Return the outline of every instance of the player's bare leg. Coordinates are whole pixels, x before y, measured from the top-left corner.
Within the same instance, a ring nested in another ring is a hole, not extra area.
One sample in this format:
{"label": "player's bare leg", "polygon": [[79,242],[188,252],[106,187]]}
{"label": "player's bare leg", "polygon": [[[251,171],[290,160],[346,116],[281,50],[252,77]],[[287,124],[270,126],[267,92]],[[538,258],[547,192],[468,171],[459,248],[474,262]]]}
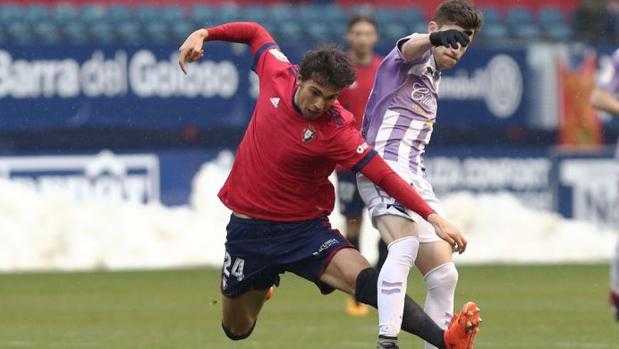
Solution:
{"label": "player's bare leg", "polygon": [[[358,249],[359,249],[360,234],[363,216],[357,217],[346,217],[346,236],[349,241]],[[347,299],[346,310],[347,314],[351,316],[366,316],[369,311],[367,306],[355,300],[353,296],[351,296]]]}
{"label": "player's bare leg", "polygon": [[229,338],[233,340],[240,340],[249,337],[254,329],[258,315],[263,305],[272,295],[272,288],[265,290],[253,290],[236,297],[232,298],[222,295],[223,314],[222,321],[222,326],[224,331]]}
{"label": "player's bare leg", "polygon": [[[458,279],[458,273],[452,260],[452,248],[447,242],[441,241],[420,244],[418,255],[415,264],[422,274],[427,287],[426,302],[425,300],[424,310],[441,328],[445,329],[449,324],[453,315],[455,291]],[[428,349],[437,348],[426,341],[425,348]]]}
{"label": "player's bare leg", "polygon": [[397,343],[397,337],[401,329],[408,275],[413,264],[416,259],[419,246],[419,240],[417,236],[417,225],[409,219],[394,215],[382,215],[375,218],[375,224],[388,247],[388,253],[378,278],[379,337],[379,341]]}
{"label": "player's bare leg", "polygon": [[346,248],[338,251],[333,257],[325,269],[320,280],[334,288],[354,296],[356,293],[356,289],[357,277],[359,276],[360,272],[371,267],[369,263],[357,250],[350,248]]}
{"label": "player's bare leg", "polygon": [[357,217],[346,217],[346,237],[358,250],[360,245],[359,241],[360,239],[360,234],[362,222],[362,216]]}

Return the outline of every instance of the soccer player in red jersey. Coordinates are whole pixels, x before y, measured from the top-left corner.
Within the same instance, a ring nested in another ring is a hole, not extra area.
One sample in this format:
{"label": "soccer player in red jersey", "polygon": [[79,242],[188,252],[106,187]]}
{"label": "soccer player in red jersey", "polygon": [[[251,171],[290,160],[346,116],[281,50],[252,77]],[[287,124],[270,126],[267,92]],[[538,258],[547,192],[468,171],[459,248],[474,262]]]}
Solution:
{"label": "soccer player in red jersey", "polygon": [[[353,63],[357,78],[354,83],[340,92],[338,99],[342,106],[353,114],[356,128],[360,130],[367,101],[373,86],[375,77],[382,58],[373,52],[378,39],[378,33],[374,18],[368,15],[359,14],[353,16],[349,19],[346,40],[349,48],[348,53]],[[340,213],[346,218],[346,225],[345,234],[347,238],[355,248],[359,249],[360,234],[363,218],[362,214],[365,205],[358,191],[355,173],[341,166],[336,166],[337,183],[337,194],[340,206]],[[358,302],[352,296],[347,299],[346,312],[352,316],[365,316],[368,312],[367,306]],[[384,246],[384,252],[378,254],[386,257],[386,246],[383,242],[380,246]],[[380,270],[380,258],[376,268]]]}
{"label": "soccer player in red jersey", "polygon": [[[231,172],[219,195],[223,203],[233,211],[228,225],[221,285],[223,311],[222,328],[229,338],[236,340],[247,338],[253,330],[259,313],[273,286],[279,284],[279,274],[289,271],[315,283],[325,295],[337,289],[354,295],[359,302],[376,306],[378,274],[338,231],[331,228],[327,217],[334,205],[334,190],[328,178],[337,164],[359,171],[401,202],[434,224],[441,236],[464,251],[467,243],[458,230],[432,210],[409,185],[405,182],[367,145],[354,125],[354,118],[336,100],[341,89],[355,81],[355,74],[349,59],[343,52],[331,46],[308,52],[299,66],[291,64],[267,31],[257,23],[235,22],[196,31],[189,36],[180,48],[179,63],[183,72],[187,72],[187,63],[203,57],[203,41],[219,40],[249,44],[254,57],[254,69],[260,79],[260,92],[250,123],[238,149]],[[441,348],[458,349],[473,348],[471,339],[479,324],[479,314],[473,302],[467,303],[459,315],[455,316],[450,327],[444,331],[425,314],[419,305],[407,296],[403,314],[402,328]]]}

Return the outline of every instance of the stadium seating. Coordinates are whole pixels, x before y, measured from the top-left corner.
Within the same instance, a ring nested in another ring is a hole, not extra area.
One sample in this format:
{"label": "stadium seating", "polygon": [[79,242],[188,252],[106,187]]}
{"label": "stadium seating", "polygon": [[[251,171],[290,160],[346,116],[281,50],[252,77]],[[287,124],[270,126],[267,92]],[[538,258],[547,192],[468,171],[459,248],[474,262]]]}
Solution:
{"label": "stadium seating", "polygon": [[74,6],[66,4],[60,4],[53,8],[51,13],[51,17],[56,23],[60,24],[64,23],[73,22],[77,20],[79,16],[79,10]]}
{"label": "stadium seating", "polygon": [[8,42],[18,44],[29,44],[33,43],[34,39],[32,33],[29,26],[25,23],[20,21],[12,21],[5,26],[6,30],[6,34],[8,38]]}
{"label": "stadium seating", "polygon": [[37,39],[37,43],[50,44],[56,44],[62,42],[62,38],[60,30],[56,23],[52,21],[49,18],[44,20],[38,21],[33,25],[32,30]]}
{"label": "stadium seating", "polygon": [[147,40],[153,44],[164,44],[172,41],[169,34],[168,27],[165,23],[160,22],[156,21],[150,21],[149,23],[145,24],[143,29]]}
{"label": "stadium seating", "polygon": [[108,8],[107,15],[104,20],[108,21],[112,23],[118,23],[133,20],[133,9],[127,6],[121,5],[113,5]]}
{"label": "stadium seating", "polygon": [[9,4],[8,5],[4,5],[0,6],[0,20],[3,23],[21,19],[23,14],[24,8],[20,6]]}
{"label": "stadium seating", "polygon": [[528,8],[522,7],[513,7],[508,10],[506,14],[506,23],[511,34],[518,39],[529,40],[533,40],[539,37],[540,33],[539,29],[535,23],[533,15]]}
{"label": "stadium seating", "polygon": [[194,22],[197,24],[195,25],[185,22],[180,22],[172,26],[170,32],[170,38],[174,43],[178,44],[184,41],[189,34],[198,26],[203,25],[201,26],[208,25],[208,22]]}
{"label": "stadium seating", "polygon": [[82,23],[76,21],[66,22],[66,23],[62,25],[61,29],[65,39],[71,44],[78,44],[78,45],[87,43],[89,41],[89,37],[87,27]]}
{"label": "stadium seating", "polygon": [[124,44],[137,44],[142,43],[143,38],[141,35],[141,27],[138,23],[131,21],[125,21],[120,23],[119,23],[114,27],[116,35],[120,42]]}
{"label": "stadium seating", "polygon": [[25,7],[25,11],[23,12],[22,19],[30,23],[33,23],[47,19],[50,15],[46,6],[40,5],[30,5]]}
{"label": "stadium seating", "polygon": [[509,37],[508,29],[502,18],[500,11],[496,8],[492,7],[482,7],[481,10],[484,16],[484,25],[483,29],[480,33],[478,39],[485,42],[499,42],[504,40]]}
{"label": "stadium seating", "polygon": [[80,10],[82,11],[76,9],[76,11],[79,11],[79,15],[78,20],[90,25],[95,23],[104,21],[108,20],[107,13],[107,8],[103,6],[99,5],[86,5]]}
{"label": "stadium seating", "polygon": [[235,5],[225,5],[220,7],[216,13],[217,17],[214,22],[220,23],[232,21],[240,20],[244,19],[241,12],[241,8]]}
{"label": "stadium seating", "polygon": [[113,32],[113,28],[110,23],[102,22],[96,22],[91,25],[87,26],[91,43],[98,44],[107,44],[114,43],[116,40],[115,33]]}
{"label": "stadium seating", "polygon": [[[312,42],[330,42],[343,40],[349,15],[353,13],[367,13],[375,16],[381,35],[382,42],[390,45],[394,40],[410,33],[426,30],[427,12],[422,7],[410,6],[402,8],[378,7],[371,5],[358,5],[346,7],[331,3],[292,6],[283,4],[242,6],[232,3],[220,5],[194,3],[184,6],[171,3],[162,6],[149,3],[138,5],[127,5],[120,2],[109,4],[73,4],[69,1],[47,6],[36,3],[20,5],[16,3],[0,4],[0,43],[29,44],[34,42],[45,44],[64,42],[75,44],[110,44],[114,43],[131,44],[151,43],[164,44],[172,43],[176,44],[195,28],[238,20],[256,21],[262,23],[279,41],[293,43],[308,40]],[[485,19],[485,26],[478,39],[487,45],[522,40],[543,40],[560,41],[569,39],[572,35],[570,16],[564,9],[554,6],[545,6],[535,10],[531,7],[516,5],[506,9],[490,5],[482,8]]]}
{"label": "stadium seating", "polygon": [[190,20],[195,23],[204,25],[211,24],[216,17],[215,11],[217,10],[214,7],[206,5],[195,5],[188,9],[189,13],[187,17]]}
{"label": "stadium seating", "polygon": [[572,35],[571,25],[569,19],[566,19],[562,13],[555,8],[548,7],[540,9],[538,16],[538,21],[543,34],[548,39],[554,41],[561,41],[566,40]]}

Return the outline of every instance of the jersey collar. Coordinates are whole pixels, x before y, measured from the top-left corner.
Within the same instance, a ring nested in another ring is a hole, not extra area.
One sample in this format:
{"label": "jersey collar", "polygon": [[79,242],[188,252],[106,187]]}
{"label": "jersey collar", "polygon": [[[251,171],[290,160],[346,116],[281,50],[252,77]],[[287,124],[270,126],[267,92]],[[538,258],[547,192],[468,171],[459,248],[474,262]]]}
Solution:
{"label": "jersey collar", "polygon": [[302,112],[298,105],[296,104],[295,100],[295,96],[298,90],[298,84],[293,91],[292,96],[292,102],[291,100],[294,109],[295,109],[296,112],[302,116],[303,116]]}

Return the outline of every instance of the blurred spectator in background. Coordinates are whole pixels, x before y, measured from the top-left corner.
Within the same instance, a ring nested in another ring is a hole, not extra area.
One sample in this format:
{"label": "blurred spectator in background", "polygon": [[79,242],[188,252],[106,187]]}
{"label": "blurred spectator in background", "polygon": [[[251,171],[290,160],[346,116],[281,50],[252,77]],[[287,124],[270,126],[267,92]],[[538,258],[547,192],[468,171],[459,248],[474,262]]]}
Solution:
{"label": "blurred spectator in background", "polygon": [[[360,129],[367,101],[373,85],[376,74],[382,58],[373,52],[378,39],[378,33],[375,19],[369,15],[358,14],[351,17],[348,22],[346,38],[349,49],[349,53],[355,68],[357,79],[351,86],[342,90],[338,99],[343,106],[353,114],[356,120],[355,128]],[[362,222],[364,204],[357,189],[355,173],[342,167],[337,167],[336,172],[338,183],[338,196],[340,204],[340,212],[346,219],[345,233],[348,240],[358,249]],[[368,307],[356,301],[351,295],[347,300],[347,313],[352,316],[365,316],[368,312]]]}
{"label": "blurred spectator in background", "polygon": [[583,0],[580,7],[574,12],[574,22],[576,38],[582,41],[595,44],[604,43],[616,43],[619,35],[619,0]]}

